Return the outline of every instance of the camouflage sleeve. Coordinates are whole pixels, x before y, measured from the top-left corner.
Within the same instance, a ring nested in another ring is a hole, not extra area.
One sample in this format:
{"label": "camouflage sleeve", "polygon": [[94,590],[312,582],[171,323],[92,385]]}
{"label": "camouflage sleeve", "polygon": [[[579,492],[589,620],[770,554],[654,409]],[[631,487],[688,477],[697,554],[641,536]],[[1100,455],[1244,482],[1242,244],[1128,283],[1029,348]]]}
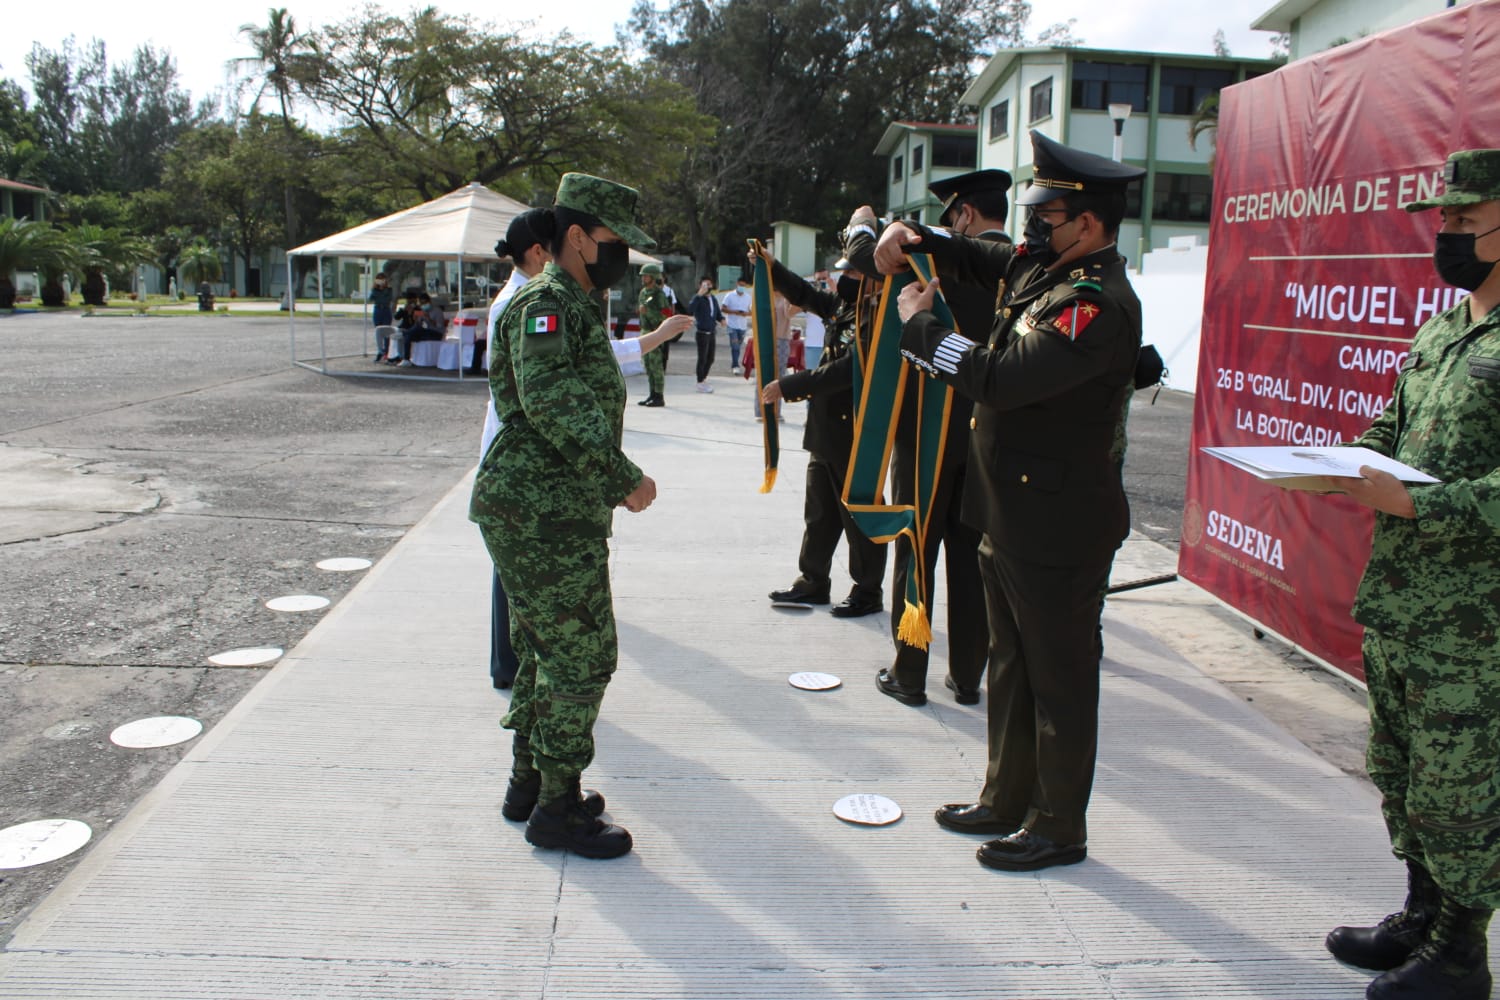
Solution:
{"label": "camouflage sleeve", "polygon": [[1364,447],[1390,458],[1394,452],[1397,427],[1396,416],[1398,407],[1388,406],[1361,435],[1348,443],[1349,446]]}
{"label": "camouflage sleeve", "polygon": [[506,313],[505,320],[509,326],[512,363],[520,405],[527,421],[584,477],[599,483],[604,500],[613,506],[634,489],[642,480],[642,473],[617,446],[613,427],[586,381],[576,371],[567,338],[588,335],[585,329],[568,329],[580,323],[551,296],[539,296]]}
{"label": "camouflage sleeve", "polygon": [[1423,536],[1431,540],[1486,539],[1492,548],[1500,548],[1500,467],[1478,478],[1462,479],[1432,485],[1412,485],[1408,487],[1415,510],[1418,529]]}
{"label": "camouflage sleeve", "polygon": [[1103,294],[1077,291],[1049,304],[1034,317],[1027,315],[1016,324],[1016,335],[1006,347],[992,350],[953,331],[929,312],[917,313],[904,325],[902,349],[930,373],[974,401],[1001,410],[1017,409],[1055,396],[1114,369],[1130,370],[1138,344],[1124,313]]}

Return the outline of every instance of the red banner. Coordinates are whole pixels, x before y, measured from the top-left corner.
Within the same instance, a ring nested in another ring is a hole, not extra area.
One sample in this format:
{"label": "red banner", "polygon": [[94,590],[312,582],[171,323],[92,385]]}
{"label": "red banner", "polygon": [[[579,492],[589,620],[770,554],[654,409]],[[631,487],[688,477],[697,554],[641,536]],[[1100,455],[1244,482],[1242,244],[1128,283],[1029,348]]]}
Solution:
{"label": "red banner", "polygon": [[1409,343],[1422,322],[1452,306],[1460,293],[1437,278],[1430,261],[1438,213],[1406,213],[1402,206],[1441,191],[1441,168],[1450,150],[1500,145],[1500,0],[1479,0],[1406,27],[1339,47],[1223,91],[1219,120],[1208,270],[1179,573],[1326,663],[1362,679],[1359,626],[1349,617],[1353,596],[1368,554],[1372,514],[1346,499],[1281,490],[1200,452],[1204,446],[1331,445],[1354,439],[1384,410]]}

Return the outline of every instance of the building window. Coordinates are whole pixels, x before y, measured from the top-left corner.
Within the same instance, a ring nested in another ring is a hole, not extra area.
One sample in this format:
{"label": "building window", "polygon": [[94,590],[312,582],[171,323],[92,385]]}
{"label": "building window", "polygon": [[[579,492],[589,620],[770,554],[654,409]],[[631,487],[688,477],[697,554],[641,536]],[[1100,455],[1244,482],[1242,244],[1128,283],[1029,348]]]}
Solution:
{"label": "building window", "polygon": [[892,162],[892,183],[897,183],[903,178],[903,156],[895,156]]}
{"label": "building window", "polygon": [[991,107],[989,115],[989,137],[991,141],[1009,136],[1009,101],[1005,100]]}
{"label": "building window", "polygon": [[941,135],[932,137],[933,148],[932,167],[964,168],[973,169],[977,164],[977,147],[973,136]]}
{"label": "building window", "polygon": [[1050,77],[1033,86],[1030,91],[1030,115],[1029,122],[1033,123],[1052,115],[1052,104],[1053,78]]}
{"label": "building window", "polygon": [[1162,114],[1192,115],[1204,99],[1217,93],[1232,82],[1232,74],[1227,70],[1180,67],[1163,67],[1161,73],[1160,96],[1160,110]]}
{"label": "building window", "polygon": [[923,171],[924,155],[924,146],[920,144],[913,146],[911,153],[911,171],[914,176],[919,174]]}
{"label": "building window", "polygon": [[1071,108],[1086,110],[1107,110],[1110,103],[1129,103],[1134,111],[1144,112],[1147,108],[1149,68],[1142,64],[1120,64],[1084,61],[1078,61],[1073,64]]}
{"label": "building window", "polygon": [[1210,221],[1212,192],[1210,175],[1158,173],[1155,178],[1152,213],[1155,220],[1206,223]]}

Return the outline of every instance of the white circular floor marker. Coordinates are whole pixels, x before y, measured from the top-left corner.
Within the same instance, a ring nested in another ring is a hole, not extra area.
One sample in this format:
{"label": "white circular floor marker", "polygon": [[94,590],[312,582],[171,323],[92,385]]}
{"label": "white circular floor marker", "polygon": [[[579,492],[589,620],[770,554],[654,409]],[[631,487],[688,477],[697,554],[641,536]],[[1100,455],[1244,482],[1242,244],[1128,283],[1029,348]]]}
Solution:
{"label": "white circular floor marker", "polygon": [[799,672],[791,675],[788,679],[789,684],[798,689],[814,691],[830,690],[841,686],[842,682],[840,678],[832,674],[817,672]]}
{"label": "white circular floor marker", "polygon": [[834,814],[844,821],[856,824],[878,826],[894,823],[902,817],[902,811],[898,804],[883,795],[864,793],[846,796],[837,801],[833,807]]}
{"label": "white circular floor marker", "polygon": [[363,570],[368,568],[373,564],[368,559],[353,557],[341,557],[325,559],[316,563],[316,568],[327,571],[336,572],[350,572]]}
{"label": "white circular floor marker", "polygon": [[264,664],[279,658],[285,653],[281,647],[248,647],[229,650],[208,656],[209,662],[222,666],[254,666]]}
{"label": "white circular floor marker", "polygon": [[0,830],[0,870],[20,869],[39,865],[65,857],[87,844],[92,835],[91,827],[77,820],[48,819],[24,823]]}
{"label": "white circular floor marker", "polygon": [[264,604],[268,609],[285,612],[297,612],[317,610],[327,607],[331,603],[328,598],[314,595],[287,595],[269,600]]}
{"label": "white circular floor marker", "polygon": [[203,729],[201,722],[191,718],[176,716],[164,716],[143,719],[121,725],[111,732],[110,740],[120,747],[145,749],[169,746],[184,742],[197,736]]}

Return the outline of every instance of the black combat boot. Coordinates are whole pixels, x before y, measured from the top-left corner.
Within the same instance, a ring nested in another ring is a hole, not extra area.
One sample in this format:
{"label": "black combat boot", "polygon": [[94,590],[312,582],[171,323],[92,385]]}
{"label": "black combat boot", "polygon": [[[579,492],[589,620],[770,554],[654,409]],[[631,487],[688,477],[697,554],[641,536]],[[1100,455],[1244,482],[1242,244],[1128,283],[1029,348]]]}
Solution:
{"label": "black combat boot", "polygon": [[1387,916],[1375,926],[1338,926],[1327,935],[1325,945],[1335,958],[1348,964],[1367,969],[1383,971],[1393,969],[1407,961],[1418,946],[1424,942],[1438,911],[1440,893],[1428,871],[1415,861],[1407,860],[1408,878],[1408,895],[1403,909]]}
{"label": "black combat boot", "polygon": [[1405,963],[1375,979],[1366,990],[1367,1000],[1490,1000],[1493,978],[1488,966],[1487,930],[1493,911],[1489,909],[1468,908],[1442,893],[1438,914],[1426,939]]}
{"label": "black combat boot", "polygon": [[[505,798],[501,810],[503,817],[508,820],[518,822],[527,821],[535,808],[541,791],[541,774],[534,767],[528,738],[516,735],[513,742],[513,765]],[[603,795],[593,790],[582,790],[581,801],[586,810],[596,817],[604,812],[606,805]]]}
{"label": "black combat boot", "polygon": [[564,793],[536,807],[528,820],[525,831],[526,840],[534,846],[549,849],[567,849],[585,857],[600,859],[614,858],[629,853],[633,843],[630,833],[624,828],[603,822],[586,809],[580,793],[579,781],[575,778]]}

